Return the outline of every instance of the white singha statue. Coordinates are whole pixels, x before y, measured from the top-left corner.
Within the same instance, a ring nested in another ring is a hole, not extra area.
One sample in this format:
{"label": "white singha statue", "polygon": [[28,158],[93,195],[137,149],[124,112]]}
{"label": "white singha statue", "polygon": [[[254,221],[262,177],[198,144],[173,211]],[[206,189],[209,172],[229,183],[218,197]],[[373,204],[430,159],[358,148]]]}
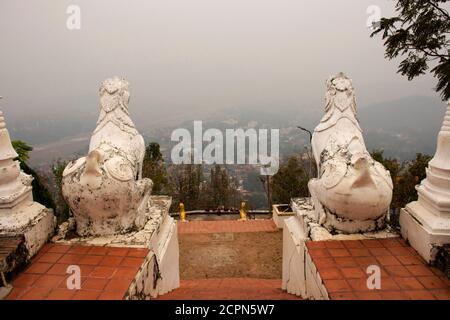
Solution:
{"label": "white singha statue", "polygon": [[142,167],[145,154],[145,144],[143,138],[136,129],[134,124],[129,115],[128,106],[130,95],[128,89],[128,82],[117,77],[103,81],[100,91],[100,114],[97,126],[91,138],[88,156],[68,164],[63,173],[62,188],[63,194],[74,216],[77,227],[77,233],[82,236],[95,236],[119,234],[142,229],[147,221],[148,204],[153,184],[150,179],[142,179]]}
{"label": "white singha statue", "polygon": [[355,95],[351,80],[341,73],[327,81],[325,115],[314,131],[312,142],[313,153],[318,167],[319,177],[309,182],[309,188],[316,210],[316,220],[331,232],[350,233],[356,233],[373,231],[383,228],[392,198],[392,192],[393,186],[390,174],[381,164],[373,160],[366,148],[357,116],[357,112]]}

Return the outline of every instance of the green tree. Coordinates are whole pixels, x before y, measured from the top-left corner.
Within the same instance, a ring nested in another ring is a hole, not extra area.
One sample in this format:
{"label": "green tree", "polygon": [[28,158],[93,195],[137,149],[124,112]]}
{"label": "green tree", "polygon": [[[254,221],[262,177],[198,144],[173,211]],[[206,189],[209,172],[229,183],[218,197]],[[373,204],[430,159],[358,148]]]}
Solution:
{"label": "green tree", "polygon": [[27,162],[29,159],[29,153],[34,149],[24,141],[18,140],[12,141],[12,145],[18,155],[17,161],[19,161],[21,169],[23,172],[33,177],[32,185],[33,191],[33,199],[37,202],[43,205],[48,208],[55,210],[56,208],[55,203],[49,190],[48,183],[44,176],[40,175],[27,164]]}
{"label": "green tree", "polygon": [[69,162],[59,159],[52,166],[53,182],[54,180],[55,188],[54,197],[56,205],[56,212],[55,214],[59,223],[62,223],[70,217],[70,209],[65,200],[62,194],[62,186],[63,172]]}
{"label": "green tree", "polygon": [[207,206],[211,208],[226,207],[237,207],[238,193],[236,189],[236,185],[233,180],[228,173],[227,169],[220,165],[216,165],[211,168],[210,175],[210,179],[208,184],[206,188],[206,195],[207,193],[206,202]]}
{"label": "green tree", "polygon": [[378,26],[374,25],[375,29],[371,36],[381,34],[386,48],[386,57],[392,59],[402,56],[404,57],[399,66],[398,72],[411,80],[425,73],[431,68],[431,72],[438,80],[435,90],[440,93],[444,101],[450,98],[450,15],[445,6],[448,0],[397,0],[396,9],[397,16],[389,18],[382,18]]}
{"label": "green tree", "polygon": [[379,149],[377,150],[372,151],[371,155],[374,160],[381,163],[390,173],[393,180],[394,180],[399,176],[400,172],[402,169],[402,165],[397,159],[389,158],[385,158],[384,155],[384,150]]}
{"label": "green tree", "polygon": [[180,202],[184,203],[186,210],[194,210],[199,208],[204,205],[202,198],[202,190],[204,190],[204,185],[202,167],[201,165],[183,164],[181,165],[173,165],[169,167],[169,187],[171,191],[170,193],[173,197],[171,211],[177,211]]}
{"label": "green tree", "polygon": [[432,157],[428,155],[420,153],[416,153],[416,159],[411,163],[408,169],[409,172],[411,176],[413,176],[417,183],[418,183],[426,178],[426,169]]}
{"label": "green tree", "polygon": [[405,196],[404,192],[410,192],[409,188],[406,187],[411,183],[407,183],[404,178],[403,173],[405,165],[397,160],[398,159],[386,158],[384,156],[384,151],[380,149],[372,151],[371,155],[374,160],[380,163],[390,172],[393,183],[393,197],[391,205],[392,208],[400,208],[404,207]]}
{"label": "green tree", "polygon": [[153,182],[153,188],[152,193],[158,195],[162,194],[167,191],[167,187],[168,181],[167,174],[164,161],[162,154],[160,150],[160,144],[152,142],[147,146],[143,166],[143,178],[150,178]]}
{"label": "green tree", "polygon": [[18,155],[18,159],[20,162],[21,163],[26,163],[29,159],[29,151],[30,153],[33,149],[33,147],[29,146],[26,142],[19,140],[16,140],[12,141],[12,143],[13,148],[14,148]]}
{"label": "green tree", "polygon": [[404,208],[409,203],[417,200],[418,197],[416,189],[416,185],[426,178],[426,169],[431,158],[430,156],[419,153],[416,156],[414,160],[401,163],[394,159],[385,158],[382,150],[376,150],[372,152],[372,157],[377,161],[384,165],[390,172],[393,180],[393,197],[391,205],[392,209],[397,209]]}
{"label": "green tree", "polygon": [[279,170],[271,179],[271,186],[273,203],[284,203],[282,204],[290,203],[291,198],[300,197],[307,197],[309,193],[308,188],[308,173],[306,173],[300,159],[295,156],[291,156],[280,166]]}

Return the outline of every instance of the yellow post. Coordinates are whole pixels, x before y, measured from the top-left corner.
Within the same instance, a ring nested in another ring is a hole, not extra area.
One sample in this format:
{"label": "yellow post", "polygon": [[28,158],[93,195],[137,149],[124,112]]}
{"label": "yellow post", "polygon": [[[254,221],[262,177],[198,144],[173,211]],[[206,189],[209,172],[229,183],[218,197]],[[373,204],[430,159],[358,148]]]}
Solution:
{"label": "yellow post", "polygon": [[185,207],[183,203],[181,203],[179,204],[180,212],[180,221],[182,222],[186,222],[186,216]]}
{"label": "yellow post", "polygon": [[246,221],[247,219],[247,215],[245,207],[246,207],[246,203],[245,202],[241,202],[240,211],[239,210],[240,217],[239,221]]}

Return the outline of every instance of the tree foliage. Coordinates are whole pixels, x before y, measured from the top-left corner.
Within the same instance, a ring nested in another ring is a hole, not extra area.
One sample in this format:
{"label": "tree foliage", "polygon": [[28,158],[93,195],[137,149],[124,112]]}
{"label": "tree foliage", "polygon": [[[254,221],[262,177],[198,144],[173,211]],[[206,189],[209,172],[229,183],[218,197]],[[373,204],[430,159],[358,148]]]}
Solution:
{"label": "tree foliage", "polygon": [[171,195],[173,196],[172,210],[177,211],[180,202],[184,203],[186,210],[195,210],[199,209],[202,202],[201,199],[201,193],[203,182],[203,174],[201,165],[183,164],[181,165],[174,165],[169,168],[169,175]]}
{"label": "tree foliage", "polygon": [[29,152],[30,152],[34,149],[25,142],[21,140],[15,140],[11,142],[13,147],[14,148],[18,155],[18,160],[22,163],[26,163],[29,159]]}
{"label": "tree foliage", "polygon": [[220,207],[230,208],[231,207],[238,207],[238,200],[239,194],[238,194],[236,185],[233,180],[228,173],[227,169],[220,165],[216,165],[210,169],[210,179],[206,187],[206,192],[205,203],[208,208],[216,209]]}
{"label": "tree foliage", "polygon": [[376,150],[372,152],[372,156],[374,159],[382,164],[390,171],[394,186],[393,191],[393,198],[391,206],[394,209],[404,208],[409,203],[417,200],[418,197],[416,189],[416,185],[426,178],[426,169],[431,158],[430,156],[419,153],[417,154],[415,159],[411,161],[399,162],[398,160],[390,158],[385,158],[383,150]]}
{"label": "tree foliage", "polygon": [[12,140],[12,145],[18,155],[17,161],[19,161],[21,169],[24,173],[32,176],[33,178],[32,185],[33,191],[33,198],[34,200],[48,208],[55,209],[56,208],[55,203],[49,190],[48,183],[47,179],[43,176],[39,174],[28,165],[27,162],[29,159],[29,153],[34,149],[25,142],[20,140]]}
{"label": "tree foliage", "polygon": [[305,170],[301,160],[295,156],[291,156],[283,163],[281,165],[278,172],[272,177],[271,181],[272,197],[273,203],[287,204],[290,203],[291,198],[300,197],[307,197],[309,192],[308,189],[308,174]]}
{"label": "tree foliage", "polygon": [[187,164],[169,166],[168,172],[170,193],[173,197],[173,201],[171,211],[178,211],[178,206],[180,202],[184,203],[186,210],[215,210],[221,208],[238,208],[241,197],[237,188],[237,184],[224,166],[218,165],[212,166],[208,172],[209,166]]}
{"label": "tree foliage", "polygon": [[55,185],[54,197],[56,205],[56,210],[55,214],[58,220],[58,223],[62,223],[70,217],[70,209],[65,200],[62,194],[62,185],[63,173],[69,161],[60,160],[59,158],[52,166],[53,181]]}
{"label": "tree foliage", "polygon": [[160,195],[167,192],[168,182],[167,174],[164,161],[162,154],[160,150],[160,145],[154,142],[149,144],[146,148],[146,152],[143,165],[143,178],[150,178],[153,182],[153,186],[152,193],[156,195]]}
{"label": "tree foliage", "polygon": [[448,11],[447,0],[397,0],[396,7],[397,16],[389,18],[382,18],[378,24],[374,24],[375,29],[371,36],[381,34],[386,50],[386,58],[393,59],[403,55],[403,59],[399,65],[398,72],[403,75],[408,77],[409,80],[424,74],[431,68],[430,72],[438,79],[436,90],[444,100],[450,99],[450,15]]}

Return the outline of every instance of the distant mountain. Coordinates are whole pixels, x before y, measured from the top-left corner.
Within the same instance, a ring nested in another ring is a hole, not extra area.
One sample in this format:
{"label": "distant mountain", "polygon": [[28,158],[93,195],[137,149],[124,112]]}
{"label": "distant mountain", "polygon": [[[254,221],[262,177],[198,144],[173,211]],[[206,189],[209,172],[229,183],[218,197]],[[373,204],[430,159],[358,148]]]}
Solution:
{"label": "distant mountain", "polygon": [[[437,135],[441,127],[446,107],[446,104],[437,98],[421,96],[410,96],[402,99],[380,103],[359,108],[359,117],[367,146],[370,151],[374,149],[383,149],[386,156],[393,157],[403,160],[411,159],[419,152],[433,155],[436,149]],[[239,127],[245,128],[255,125],[260,128],[280,128],[280,133],[281,154],[286,155],[296,152],[300,152],[308,141],[308,135],[296,128],[298,124],[311,130],[317,125],[323,115],[323,108],[294,108],[272,107],[270,108],[236,108],[225,110],[220,113],[211,116],[208,126],[218,128],[226,127],[230,128]]]}
{"label": "distant mountain", "polygon": [[8,128],[13,139],[18,139],[23,140],[34,146],[58,142],[63,139],[77,137],[92,131],[95,125],[98,116],[94,112],[88,113],[76,112],[69,114],[56,111],[52,113],[23,115],[19,117],[9,117],[7,113],[6,117]]}
{"label": "distant mountain", "polygon": [[[278,106],[270,105],[229,108],[204,114],[191,113],[185,116],[180,115],[174,116],[171,124],[161,121],[155,126],[155,120],[150,116],[141,115],[136,118],[136,124],[148,141],[159,142],[167,157],[174,143],[170,141],[171,133],[175,128],[183,128],[192,129],[193,119],[203,119],[204,131],[208,128],[217,128],[223,130],[230,128],[273,128],[280,129],[280,152],[282,156],[301,152],[305,146],[309,144],[309,138],[307,134],[296,127],[300,125],[311,130],[317,125],[323,115],[323,106],[317,107],[304,106],[294,107],[289,103]],[[436,146],[436,139],[441,125],[446,104],[436,98],[419,96],[385,102],[360,108],[359,115],[368,149],[384,149],[386,155],[404,160],[413,158],[417,152],[434,154]],[[58,158],[71,158],[76,154],[83,154],[86,150],[90,134],[95,127],[97,115],[94,111],[90,113],[75,113],[70,115],[55,113],[36,116],[22,116],[18,120],[7,118],[8,127],[13,139],[22,139],[34,146],[36,151],[32,155],[32,164],[36,165],[48,163]]]}
{"label": "distant mountain", "polygon": [[446,107],[446,104],[437,98],[419,96],[417,97],[410,97],[394,101],[368,106],[359,110],[359,116],[367,146],[369,150],[377,148],[384,149],[386,155],[404,160],[413,158],[417,152],[421,152],[433,155],[436,149],[437,135],[441,127]]}

